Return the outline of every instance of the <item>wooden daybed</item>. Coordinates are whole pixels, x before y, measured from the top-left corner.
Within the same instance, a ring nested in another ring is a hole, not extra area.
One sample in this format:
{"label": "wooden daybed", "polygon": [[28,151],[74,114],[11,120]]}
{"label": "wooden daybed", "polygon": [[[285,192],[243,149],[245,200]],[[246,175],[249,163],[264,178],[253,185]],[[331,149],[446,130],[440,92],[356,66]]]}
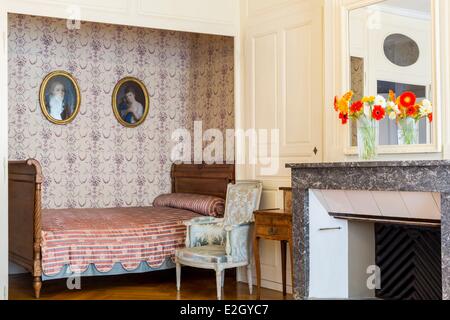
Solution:
{"label": "wooden daybed", "polygon": [[[43,232],[42,227],[43,211],[41,203],[43,177],[42,168],[37,160],[30,159],[26,161],[15,161],[9,162],[9,251],[10,261],[24,268],[32,273],[35,298],[39,298],[43,280],[42,239]],[[225,199],[228,184],[234,182],[235,176],[234,165],[205,165],[173,165],[171,172],[172,188],[172,193],[185,193],[216,196]],[[133,208],[123,209],[122,215],[127,212],[132,212]],[[135,208],[135,210],[150,210],[153,208]],[[92,209],[78,209],[81,214],[85,210],[94,210]]]}

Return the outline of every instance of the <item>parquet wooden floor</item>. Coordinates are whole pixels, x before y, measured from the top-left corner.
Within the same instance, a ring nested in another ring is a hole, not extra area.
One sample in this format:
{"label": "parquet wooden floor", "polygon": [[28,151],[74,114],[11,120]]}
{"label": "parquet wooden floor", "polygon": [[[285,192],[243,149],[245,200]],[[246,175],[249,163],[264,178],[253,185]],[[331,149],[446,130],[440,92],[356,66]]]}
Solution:
{"label": "parquet wooden floor", "polygon": [[[175,270],[162,271],[142,274],[85,278],[81,278],[81,290],[68,290],[65,280],[56,280],[42,283],[41,300],[216,300],[215,276],[214,271],[183,268],[181,287],[181,292],[177,293],[175,285]],[[10,277],[9,299],[14,300],[27,300],[34,299],[32,287],[32,279],[30,275],[15,275]],[[250,295],[246,284],[236,282],[234,272],[229,272],[225,281],[224,300],[256,300],[256,287],[252,296]],[[272,290],[262,289],[261,300],[284,300],[282,293]],[[289,294],[286,299],[293,299]]]}

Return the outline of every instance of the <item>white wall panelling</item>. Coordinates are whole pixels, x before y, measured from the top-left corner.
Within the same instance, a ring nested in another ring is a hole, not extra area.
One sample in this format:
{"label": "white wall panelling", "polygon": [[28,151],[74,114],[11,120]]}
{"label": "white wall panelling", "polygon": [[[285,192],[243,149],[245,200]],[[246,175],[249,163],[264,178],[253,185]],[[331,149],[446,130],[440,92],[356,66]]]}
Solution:
{"label": "white wall panelling", "polygon": [[[272,1],[274,8],[278,8],[267,13],[254,16],[247,14],[245,39],[246,97],[246,106],[251,110],[246,122],[248,128],[265,129],[280,129],[280,162],[279,171],[276,176],[290,178],[290,171],[284,168],[285,162],[300,161],[320,161],[322,157],[322,111],[323,107],[322,90],[322,37],[321,18],[320,3],[311,1]],[[255,177],[265,179],[260,171],[261,167],[257,165],[253,167]],[[317,147],[318,151],[316,156],[312,150]],[[250,0],[248,7],[253,7]],[[279,11],[286,12],[283,16]],[[286,5],[290,10],[286,11]]]}
{"label": "white wall panelling", "polygon": [[86,0],[16,0],[12,1],[3,1],[4,5],[8,12],[46,16],[58,18],[68,18],[69,13],[75,8],[80,8],[81,20],[87,21],[108,23],[173,30],[226,35],[233,36],[237,34],[238,30],[237,18],[239,13],[239,0],[233,0],[163,0],[98,0],[94,1]]}
{"label": "white wall panelling", "polygon": [[[282,194],[278,187],[291,185],[290,170],[285,168],[285,164],[291,162],[307,162],[322,161],[323,70],[322,47],[322,0],[244,0],[242,22],[245,53],[244,102],[245,128],[268,129],[278,129],[280,137],[279,171],[272,175],[262,174],[263,165],[247,165],[245,170],[246,178],[263,180],[264,184],[261,208],[279,208],[283,207]],[[281,290],[281,272],[280,243],[267,241],[263,242],[261,251],[262,261],[262,284],[267,287]],[[314,153],[316,147],[318,152]]]}

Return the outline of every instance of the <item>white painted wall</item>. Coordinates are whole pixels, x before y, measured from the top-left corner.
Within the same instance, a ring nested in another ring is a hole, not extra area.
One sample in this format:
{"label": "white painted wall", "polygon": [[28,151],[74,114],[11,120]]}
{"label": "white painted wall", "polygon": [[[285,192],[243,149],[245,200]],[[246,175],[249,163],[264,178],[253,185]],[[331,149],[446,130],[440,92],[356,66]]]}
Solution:
{"label": "white painted wall", "polygon": [[322,190],[312,190],[310,196],[310,298],[317,299],[348,299],[371,298],[375,297],[375,292],[367,288],[367,267],[375,265],[375,240],[374,225],[370,223],[360,223],[334,219],[328,213],[331,208]]}
{"label": "white painted wall", "polygon": [[[319,299],[324,298],[337,298],[344,299],[349,297],[348,286],[348,222],[344,220],[337,220],[329,216],[328,212],[323,204],[324,200],[320,191],[310,192],[310,297]],[[338,229],[320,231],[323,228],[342,228]]]}

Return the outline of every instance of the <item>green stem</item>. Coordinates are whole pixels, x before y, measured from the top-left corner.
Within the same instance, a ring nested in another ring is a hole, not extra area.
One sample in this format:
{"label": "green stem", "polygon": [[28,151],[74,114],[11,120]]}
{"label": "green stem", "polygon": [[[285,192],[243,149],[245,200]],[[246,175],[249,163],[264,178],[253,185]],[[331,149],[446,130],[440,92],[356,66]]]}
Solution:
{"label": "green stem", "polygon": [[365,160],[371,160],[375,158],[377,154],[376,145],[376,138],[377,140],[376,131],[376,125],[373,120],[363,119],[358,120],[361,121],[358,128],[359,130],[358,134],[360,134],[359,141],[362,145],[359,146],[360,153],[360,157]]}
{"label": "green stem", "polygon": [[415,121],[402,120],[401,125],[401,134],[404,144],[409,145],[416,144],[416,134]]}

